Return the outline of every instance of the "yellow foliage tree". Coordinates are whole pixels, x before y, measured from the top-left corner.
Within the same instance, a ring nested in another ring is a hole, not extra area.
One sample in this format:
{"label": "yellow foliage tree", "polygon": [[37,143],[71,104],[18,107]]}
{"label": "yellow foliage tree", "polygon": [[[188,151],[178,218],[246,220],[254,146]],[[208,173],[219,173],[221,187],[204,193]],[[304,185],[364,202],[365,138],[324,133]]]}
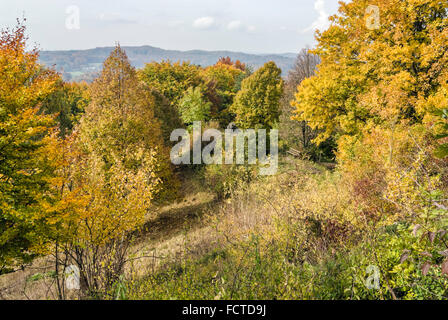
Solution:
{"label": "yellow foliage tree", "polygon": [[[71,263],[77,265],[80,270],[82,294],[97,297],[104,297],[110,294],[114,284],[123,273],[132,233],[142,227],[150,211],[150,205],[156,196],[161,196],[165,190],[175,190],[174,178],[159,123],[153,116],[151,93],[143,88],[125,54],[118,45],[105,62],[101,75],[91,86],[91,102],[74,133],[65,140],[58,143],[59,154],[55,156],[59,164],[59,177],[53,180],[54,191],[59,193],[59,201],[54,205],[48,207],[49,214],[53,216],[53,234],[57,274]],[[62,277],[58,277],[59,297],[65,297]]]}
{"label": "yellow foliage tree", "polygon": [[39,112],[42,100],[46,99],[54,90],[58,75],[50,70],[44,70],[38,63],[38,50],[27,51],[25,32],[25,26],[19,21],[15,29],[2,31],[0,37],[0,272],[14,264],[30,261],[39,245],[41,237],[40,228],[45,222],[46,218],[42,210],[42,204],[48,200],[48,193],[49,188],[48,179],[53,175],[54,165],[48,158],[47,148],[52,142],[52,133],[54,125],[53,117],[40,114]]}
{"label": "yellow foliage tree", "polygon": [[[434,142],[432,138],[434,118],[433,111],[445,105],[448,53],[448,17],[446,1],[432,0],[406,0],[397,2],[392,0],[355,0],[348,3],[341,2],[338,14],[331,17],[331,26],[325,32],[317,32],[318,46],[312,52],[321,58],[316,75],[303,81],[299,86],[293,102],[296,108],[296,120],[305,121],[320,134],[315,141],[320,143],[331,137],[336,138],[338,144],[337,157],[339,168],[353,195],[353,200],[362,210],[364,214],[370,218],[392,213],[398,208],[393,189],[406,189],[408,199],[422,191],[415,186],[396,185],[422,153],[430,164],[428,153],[433,149]],[[414,177],[414,183],[419,183],[420,177]]]}
{"label": "yellow foliage tree", "polygon": [[[407,0],[398,2],[391,0],[356,0],[349,3],[341,3],[338,14],[330,18],[332,24],[328,30],[317,33],[318,47],[312,52],[321,58],[322,62],[319,66],[316,76],[306,80],[299,86],[294,104],[297,109],[296,120],[306,120],[312,128],[321,130],[316,142],[322,142],[331,135],[356,134],[369,123],[386,123],[390,126],[403,121],[413,123],[421,121],[427,112],[428,105],[427,100],[439,89],[442,79],[446,74],[448,38],[447,2],[438,0]],[[375,17],[368,8],[375,4],[379,9],[379,16]],[[370,23],[371,19],[378,19],[378,26]]]}

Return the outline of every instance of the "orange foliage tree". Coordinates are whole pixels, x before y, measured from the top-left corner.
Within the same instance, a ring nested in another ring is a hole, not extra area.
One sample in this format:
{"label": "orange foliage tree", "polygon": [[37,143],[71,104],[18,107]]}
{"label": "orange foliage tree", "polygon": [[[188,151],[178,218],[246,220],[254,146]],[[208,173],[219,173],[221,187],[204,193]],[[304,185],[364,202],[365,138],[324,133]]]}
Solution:
{"label": "orange foliage tree", "polygon": [[43,69],[38,63],[38,53],[36,49],[27,52],[27,39],[25,35],[25,27],[22,22],[18,22],[18,26],[11,30],[9,29],[2,31],[0,37],[0,272],[9,265],[30,261],[43,238],[40,229],[46,219],[42,205],[50,200],[51,196],[47,193],[49,189],[49,179],[53,175],[54,165],[49,159],[48,148],[54,138],[51,134],[54,126],[53,117],[45,115],[39,113],[41,102],[54,91],[58,75],[52,71]]}

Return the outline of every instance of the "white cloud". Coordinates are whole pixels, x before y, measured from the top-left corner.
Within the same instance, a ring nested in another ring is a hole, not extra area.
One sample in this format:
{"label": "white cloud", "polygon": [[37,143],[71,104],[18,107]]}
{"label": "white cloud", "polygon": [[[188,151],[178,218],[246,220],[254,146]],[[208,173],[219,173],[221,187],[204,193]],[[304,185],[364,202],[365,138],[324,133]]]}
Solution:
{"label": "white cloud", "polygon": [[322,31],[326,29],[330,26],[330,22],[328,21],[329,15],[325,10],[325,1],[323,0],[315,0],[315,2],[314,6],[315,10],[319,15],[317,19],[307,28],[301,31],[304,33],[318,29]]}
{"label": "white cloud", "polygon": [[216,25],[215,19],[212,17],[203,17],[196,19],[193,24],[193,28],[194,27],[198,29],[208,29]]}
{"label": "white cloud", "polygon": [[256,27],[252,25],[251,25],[247,27],[247,31],[250,33],[255,32],[256,31]]}
{"label": "white cloud", "polygon": [[227,25],[227,29],[232,31],[236,30],[240,30],[241,29],[243,25],[241,21],[235,20],[236,21],[232,21]]}

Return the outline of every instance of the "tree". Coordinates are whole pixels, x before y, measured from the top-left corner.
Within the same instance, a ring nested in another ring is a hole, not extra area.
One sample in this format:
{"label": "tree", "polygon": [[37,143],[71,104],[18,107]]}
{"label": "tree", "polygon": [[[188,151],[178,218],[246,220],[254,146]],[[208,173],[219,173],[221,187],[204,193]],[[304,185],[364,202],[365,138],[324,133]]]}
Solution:
{"label": "tree", "polygon": [[19,21],[17,27],[11,30],[2,30],[0,38],[0,274],[6,268],[16,264],[30,261],[41,243],[40,226],[44,223],[46,218],[42,209],[43,204],[48,201],[50,197],[47,193],[49,189],[48,179],[53,175],[54,165],[48,158],[48,146],[52,144],[54,123],[52,116],[39,114],[41,103],[46,98],[54,91],[58,76],[53,71],[43,69],[38,63],[38,51],[34,49],[26,52],[27,40],[25,36],[25,26]]}
{"label": "tree", "polygon": [[191,65],[189,62],[179,62],[173,63],[170,61],[163,61],[159,63],[155,62],[146,64],[146,65],[143,69],[139,71],[139,77],[150,89],[154,89],[165,96],[171,103],[177,107],[180,100],[183,96],[186,90],[191,87],[196,87],[204,83],[200,75],[200,66]]}
{"label": "tree", "polygon": [[246,72],[246,64],[242,63],[240,60],[232,61],[232,59],[228,56],[226,57],[222,57],[218,60],[217,65],[221,64],[226,65],[232,66],[244,72],[245,70]]}
{"label": "tree", "polygon": [[[90,91],[91,101],[76,130],[68,139],[72,141],[62,145],[61,155],[65,160],[60,161],[59,178],[53,185],[55,190],[61,190],[58,204],[49,209],[55,212],[53,237],[55,244],[56,272],[59,276],[58,267],[64,269],[69,264],[76,264],[80,270],[82,294],[95,297],[104,297],[110,295],[114,284],[123,273],[129,247],[133,232],[142,227],[151,205],[156,198],[177,189],[168,156],[168,150],[164,145],[159,121],[154,116],[152,95],[138,79],[135,69],[131,66],[125,54],[118,45],[105,62],[100,76],[91,86]],[[64,280],[58,276],[59,294],[63,297],[62,284]]]}
{"label": "tree", "polygon": [[230,109],[236,116],[236,124],[241,128],[272,128],[279,120],[280,112],[279,107],[279,103],[283,90],[283,81],[281,78],[281,70],[276,66],[274,62],[268,62],[249,77],[242,82],[241,89],[236,96],[234,101]]}
{"label": "tree", "polygon": [[162,135],[166,146],[170,145],[173,143],[170,139],[171,134],[173,130],[184,127],[178,108],[172,104],[170,102],[166,97],[155,89],[149,89],[151,95],[154,100],[154,114],[155,118],[159,120],[161,124]]}
{"label": "tree", "polygon": [[57,84],[57,89],[42,103],[41,112],[49,114],[57,114],[57,119],[61,136],[64,136],[70,133],[79,121],[80,118],[89,103],[88,85],[85,83],[66,83],[61,80],[59,80]]}
{"label": "tree", "polygon": [[[313,129],[319,130],[319,135],[315,142],[322,142],[331,136],[356,135],[369,126],[381,123],[392,127],[401,122],[417,123],[423,120],[428,114],[428,98],[438,90],[448,61],[447,12],[446,3],[438,0],[418,1],[405,0],[399,3],[391,0],[380,0],[374,1],[356,0],[349,3],[341,3],[339,13],[331,18],[332,26],[322,33],[317,33],[318,47],[312,52],[323,59],[316,76],[303,81],[296,96],[297,120],[306,120]],[[366,11],[368,5],[376,5],[380,8],[381,24],[377,29],[368,27],[366,21],[369,17]]]}
{"label": "tree", "polygon": [[[315,143],[321,143],[332,137],[337,143],[336,157],[341,178],[346,188],[350,189],[367,220],[378,222],[382,217],[389,219],[383,222],[389,224],[396,219],[422,219],[427,216],[427,209],[403,211],[396,198],[408,198],[407,207],[423,194],[432,194],[431,188],[439,188],[436,183],[422,183],[421,178],[425,179],[431,175],[443,177],[446,169],[429,156],[435,143],[431,137],[437,126],[433,110],[447,106],[442,102],[446,96],[446,65],[448,61],[448,15],[446,1],[416,0],[393,1],[389,0],[368,1],[355,0],[349,3],[341,3],[338,14],[330,18],[332,23],[328,30],[317,34],[318,46],[312,52],[321,58],[316,75],[303,81],[299,86],[294,104],[296,108],[298,121],[306,121],[318,134]],[[369,5],[377,5],[380,13],[380,24],[374,27],[370,23]],[[416,172],[422,168],[430,174],[418,177]],[[395,212],[399,212],[404,216],[391,218]],[[420,168],[412,173],[414,166]],[[446,184],[440,190],[446,190]]]}
{"label": "tree", "polygon": [[161,179],[163,186],[161,192],[166,196],[170,193],[174,193],[176,184],[169,158],[169,148],[164,144],[160,121],[154,116],[155,103],[153,95],[139,79],[135,70],[131,65],[125,54],[118,45],[104,64],[103,70],[100,76],[91,86],[90,90],[91,102],[87,109],[86,114],[81,121],[80,134],[84,146],[88,147],[91,152],[98,152],[104,158],[106,167],[116,160],[112,159],[119,154],[126,169],[131,169],[139,167],[139,162],[131,156],[135,150],[142,149],[149,154],[154,152],[158,162],[157,170],[154,174],[156,179]]}
{"label": "tree", "polygon": [[235,64],[229,59],[220,59],[215,65],[207,67],[203,70],[202,75],[206,84],[211,84],[212,90],[207,90],[207,95],[210,96],[210,91],[216,94],[218,98],[217,102],[212,109],[212,117],[220,122],[221,126],[225,127],[234,120],[229,110],[239,89],[238,85],[242,80],[243,78],[247,77],[246,69],[242,70],[243,66],[241,63],[237,65]]}
{"label": "tree", "polygon": [[143,226],[151,204],[160,185],[160,180],[155,178],[154,174],[157,170],[157,159],[155,153],[149,153],[140,147],[127,155],[141,164],[131,170],[122,155],[114,154],[114,161],[106,166],[104,159],[100,153],[84,151],[80,146],[75,133],[59,146],[61,164],[58,178],[53,181],[53,192],[59,191],[59,200],[48,208],[49,223],[50,227],[47,234],[53,242],[53,255],[55,259],[55,271],[59,298],[65,299],[65,277],[59,276],[65,273],[69,265],[76,265],[80,271],[80,298],[107,298],[113,294],[113,287],[123,273],[128,257],[128,251],[133,239],[133,233]]}
{"label": "tree", "polygon": [[185,124],[190,125],[195,121],[207,122],[210,118],[211,103],[205,100],[203,96],[202,91],[200,87],[195,88],[191,87],[186,92],[184,96],[181,100],[179,104],[181,116],[182,119]]}
{"label": "tree", "polygon": [[313,76],[320,61],[319,57],[310,53],[308,49],[303,49],[297,56],[293,70],[290,71],[286,80],[283,94],[280,102],[281,110],[280,123],[279,127],[280,131],[280,137],[287,142],[288,146],[299,149],[305,156],[310,156],[315,159],[317,159],[319,151],[314,146],[311,139],[315,138],[316,133],[307,125],[306,121],[297,121],[290,118],[294,115],[295,108],[292,104],[298,87],[302,81]]}

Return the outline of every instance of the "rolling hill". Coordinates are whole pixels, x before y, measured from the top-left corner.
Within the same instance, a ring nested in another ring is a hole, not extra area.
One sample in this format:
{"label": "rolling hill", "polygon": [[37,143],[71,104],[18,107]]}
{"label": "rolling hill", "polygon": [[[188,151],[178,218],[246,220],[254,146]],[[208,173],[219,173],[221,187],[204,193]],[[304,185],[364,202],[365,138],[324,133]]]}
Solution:
{"label": "rolling hill", "polygon": [[[135,67],[140,68],[147,63],[154,61],[159,62],[163,60],[180,61],[189,61],[193,64],[207,66],[215,64],[219,58],[228,56],[235,60],[239,60],[255,68],[259,67],[269,61],[273,61],[282,69],[285,76],[293,66],[295,59],[295,54],[291,53],[279,54],[249,54],[240,52],[222,51],[212,51],[194,50],[188,51],[166,50],[150,46],[141,46],[139,47],[123,47],[126,51],[128,56]],[[113,49],[113,47],[103,47],[94,49],[82,50],[58,51],[42,51],[40,54],[40,62],[45,65],[50,67],[54,66],[57,70],[63,74],[65,80],[78,81],[84,80],[88,81],[92,79],[97,72],[101,69],[102,63]]]}

